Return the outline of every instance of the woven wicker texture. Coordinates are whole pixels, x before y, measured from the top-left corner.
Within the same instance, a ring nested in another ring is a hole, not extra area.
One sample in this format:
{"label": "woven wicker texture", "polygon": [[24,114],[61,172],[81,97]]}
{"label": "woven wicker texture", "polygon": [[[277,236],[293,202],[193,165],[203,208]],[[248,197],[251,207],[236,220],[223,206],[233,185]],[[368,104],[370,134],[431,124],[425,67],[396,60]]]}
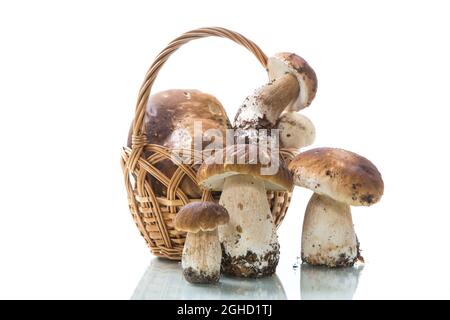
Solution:
{"label": "woven wicker texture", "polygon": [[[168,44],[164,50],[160,52],[146,74],[138,96],[133,125],[132,144],[131,148],[124,147],[122,151],[121,164],[124,175],[130,211],[138,228],[154,255],[180,261],[186,233],[177,231],[173,224],[173,219],[182,206],[192,201],[218,201],[220,194],[216,193],[212,194],[208,191],[203,191],[201,199],[191,199],[178,187],[183,178],[187,177],[197,184],[194,161],[198,159],[198,153],[192,152],[192,165],[182,163],[173,158],[171,150],[162,146],[148,143],[143,124],[148,99],[150,95],[152,86],[161,68],[171,55],[184,44],[192,40],[212,36],[227,38],[247,48],[266,69],[267,57],[257,45],[238,33],[222,28],[215,27],[197,29],[185,33]],[[268,199],[277,227],[281,224],[288,208],[291,196],[290,192],[268,192]],[[156,168],[156,164],[165,160],[172,161],[177,167],[173,175],[168,177]],[[164,196],[157,195],[152,187],[151,179],[155,179],[166,188]],[[293,152],[281,149],[280,154],[288,162],[293,156]]]}

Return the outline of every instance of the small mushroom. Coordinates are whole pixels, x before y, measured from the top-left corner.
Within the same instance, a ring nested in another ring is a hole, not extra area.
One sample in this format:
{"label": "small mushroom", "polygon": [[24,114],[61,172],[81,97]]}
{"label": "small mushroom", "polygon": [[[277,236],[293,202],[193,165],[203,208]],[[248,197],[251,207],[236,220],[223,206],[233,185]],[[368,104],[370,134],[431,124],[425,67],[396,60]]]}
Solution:
{"label": "small mushroom", "polygon": [[359,244],[353,225],[350,206],[369,206],[379,201],[384,191],[384,185],[381,175],[377,169],[368,159],[349,151],[331,148],[318,148],[309,150],[298,155],[290,162],[289,167],[294,176],[294,183],[298,186],[310,189],[314,192],[307,207],[303,224],[302,239],[302,250],[301,254],[303,262],[315,265],[325,265],[331,267],[337,267],[352,266],[357,260],[361,260]]}
{"label": "small mushroom", "polygon": [[[223,249],[222,269],[224,273],[236,276],[256,278],[271,275],[275,272],[279,259],[279,245],[274,221],[267,198],[267,190],[283,191],[292,189],[292,177],[284,162],[269,152],[262,151],[257,145],[232,145],[221,151],[222,158],[226,154],[226,159],[207,159],[200,167],[197,174],[197,179],[202,187],[208,189],[216,191],[222,191],[220,202],[228,211],[230,215],[230,223],[219,228],[219,236]],[[266,176],[263,169],[275,162],[279,166],[276,173]],[[258,155],[260,161],[254,161],[251,155]]]}
{"label": "small mushroom", "polygon": [[277,127],[280,131],[280,147],[298,149],[312,144],[315,138],[315,128],[311,121],[306,117],[294,112],[305,108],[310,105],[316,94],[317,88],[317,78],[315,72],[303,58],[293,53],[279,53],[268,59],[268,71],[270,80],[276,79],[286,74],[291,74],[295,76],[300,88],[298,95],[293,98],[278,120]]}
{"label": "small mushroom", "polygon": [[212,202],[194,202],[184,206],[178,213],[175,218],[175,229],[187,232],[187,234],[182,255],[182,262],[183,274],[186,280],[192,283],[217,283],[220,277],[221,253],[217,227],[220,225],[228,223],[229,217],[227,210],[220,205]]}
{"label": "small mushroom", "polygon": [[284,111],[280,117],[277,124],[277,127],[280,131],[280,148],[286,148],[299,149],[310,145],[314,142],[315,138],[315,128],[311,120],[305,116],[295,112],[288,112]]}
{"label": "small mushroom", "polygon": [[292,99],[289,105],[286,109],[288,111],[298,111],[307,107],[310,105],[316,94],[317,88],[317,78],[314,71],[304,59],[293,53],[279,53],[268,59],[268,72],[270,80],[273,80],[284,76],[286,73],[293,74],[296,78],[300,87],[299,94]]}

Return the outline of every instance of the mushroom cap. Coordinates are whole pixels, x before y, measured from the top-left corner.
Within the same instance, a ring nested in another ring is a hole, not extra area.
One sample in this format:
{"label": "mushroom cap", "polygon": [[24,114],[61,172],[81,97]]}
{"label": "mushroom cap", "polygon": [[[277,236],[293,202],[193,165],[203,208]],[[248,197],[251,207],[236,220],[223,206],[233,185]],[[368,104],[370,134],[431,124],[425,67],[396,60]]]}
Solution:
{"label": "mushroom cap", "polygon": [[[266,190],[280,191],[291,190],[293,186],[293,182],[292,175],[282,159],[281,160],[277,152],[275,156],[269,149],[260,149],[258,145],[252,144],[238,144],[232,145],[218,151],[204,162],[200,167],[197,173],[197,178],[199,185],[206,189],[217,191],[221,191],[223,188],[224,180],[228,177],[235,175],[250,175],[263,181],[265,185]],[[278,166],[278,170],[273,174],[264,174],[264,169],[272,166]]]}
{"label": "mushroom cap", "polygon": [[300,92],[298,98],[289,105],[286,110],[293,111],[298,111],[307,107],[310,105],[316,94],[318,84],[316,75],[314,71],[304,59],[294,53],[288,53],[284,52],[282,53],[278,53],[274,56],[269,58],[268,63],[268,72],[270,80],[272,80],[281,76],[286,73],[291,73],[295,75],[300,85]]}
{"label": "mushroom cap", "polygon": [[[150,96],[147,103],[144,121],[144,127],[148,143],[162,145],[171,148],[189,148],[193,146],[194,136],[194,121],[201,121],[203,131],[210,129],[218,129],[225,136],[226,129],[231,127],[228,117],[221,103],[212,95],[193,89],[171,89],[156,93]],[[132,129],[131,127],[128,138],[128,146],[131,147],[131,139]],[[204,140],[203,147],[205,147],[210,143]]]}
{"label": "mushroom cap", "polygon": [[[228,117],[220,101],[211,95],[198,90],[188,89],[170,89],[153,94],[149,98],[146,107],[146,111],[144,119],[144,130],[149,144],[155,144],[175,149],[189,149],[193,147],[195,139],[194,134],[204,134],[204,140],[200,139],[202,142],[202,149],[207,148],[210,143],[207,133],[212,129],[218,130],[225,138],[227,128],[231,127]],[[185,176],[181,181],[180,186],[184,193],[190,197],[197,198],[201,198],[201,190],[190,178]],[[163,160],[156,164],[157,169],[170,178],[178,168],[171,160]],[[152,184],[155,191],[158,196],[164,195],[166,191],[164,186],[154,178]],[[201,121],[202,127],[202,132],[195,132],[194,127],[196,121]],[[132,135],[132,127],[131,125],[128,137],[128,147],[131,147]]]}
{"label": "mushroom cap", "polygon": [[183,206],[174,219],[176,229],[182,231],[193,233],[197,233],[200,231],[211,231],[215,229],[220,225],[228,223],[229,219],[229,214],[225,207],[213,202],[193,202]]}
{"label": "mushroom cap", "polygon": [[355,153],[341,149],[331,148],[317,148],[303,152],[298,155],[290,162],[289,167],[294,177],[294,183],[298,186],[310,189],[316,193],[326,195],[338,201],[355,206],[369,206],[379,201],[384,192],[384,184],[380,173],[377,169],[374,164],[367,159]]}
{"label": "mushroom cap", "polygon": [[293,148],[297,149],[305,147],[310,145],[314,142],[316,133],[315,131],[315,127],[311,120],[307,117],[299,113],[295,112],[284,112],[279,118],[277,123],[277,127],[280,131],[280,148]]}

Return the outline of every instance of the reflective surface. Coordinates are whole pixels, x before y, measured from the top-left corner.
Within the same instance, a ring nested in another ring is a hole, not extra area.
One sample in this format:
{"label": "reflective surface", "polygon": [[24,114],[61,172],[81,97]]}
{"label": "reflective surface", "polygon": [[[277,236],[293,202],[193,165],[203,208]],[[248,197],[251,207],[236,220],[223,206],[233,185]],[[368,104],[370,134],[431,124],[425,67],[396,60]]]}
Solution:
{"label": "reflective surface", "polygon": [[213,299],[222,300],[237,299],[265,299],[272,300],[295,299],[352,299],[354,294],[357,289],[363,266],[348,268],[331,269],[323,267],[315,267],[307,265],[300,265],[297,260],[281,261],[276,275],[268,278],[258,279],[241,279],[222,276],[220,282],[214,285],[193,285],[184,280],[180,263],[154,257],[138,284],[131,298],[136,299],[186,299],[190,300]]}
{"label": "reflective surface", "polygon": [[347,268],[334,268],[318,267],[306,265],[301,265],[301,274],[300,283],[301,299],[308,300],[312,299],[315,300],[319,299],[323,300],[328,299],[336,300],[348,299],[352,299],[355,292],[358,286],[359,278],[363,269],[363,265]]}
{"label": "reflective surface", "polygon": [[277,275],[268,278],[256,280],[243,280],[235,278],[226,277],[222,277],[219,283],[214,285],[193,285],[184,280],[182,273],[181,264],[177,262],[154,258],[145,272],[134,293],[131,299],[186,299],[190,300],[209,299],[225,300],[234,299],[267,299],[272,300],[287,299],[283,286]]}

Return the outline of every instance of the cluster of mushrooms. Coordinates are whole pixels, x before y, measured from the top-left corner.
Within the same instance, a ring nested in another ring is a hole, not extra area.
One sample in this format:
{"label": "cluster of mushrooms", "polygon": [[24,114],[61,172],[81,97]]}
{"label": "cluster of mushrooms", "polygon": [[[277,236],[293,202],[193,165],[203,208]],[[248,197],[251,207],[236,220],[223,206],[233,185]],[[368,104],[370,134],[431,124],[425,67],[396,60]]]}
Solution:
{"label": "cluster of mushrooms", "polygon": [[[274,275],[279,259],[280,249],[274,221],[267,198],[267,191],[292,191],[294,184],[314,191],[307,207],[303,224],[301,257],[304,263],[334,267],[352,266],[356,261],[361,260],[359,243],[353,227],[350,206],[369,206],[377,202],[383,194],[383,181],[376,167],[367,159],[349,151],[332,148],[316,148],[300,153],[300,149],[313,143],[315,136],[315,127],[308,118],[298,112],[310,105],[316,94],[317,80],[315,73],[305,60],[293,53],[279,53],[268,60],[268,72],[270,81],[245,99],[231,125],[220,102],[212,96],[196,90],[168,90],[151,96],[148,103],[145,123],[149,142],[176,149],[191,149],[195,140],[194,120],[201,120],[206,136],[209,129],[218,130],[224,134],[227,128],[235,129],[241,139],[235,144],[214,152],[211,158],[223,157],[221,161],[205,161],[196,167],[198,186],[185,177],[179,185],[183,192],[190,197],[200,197],[202,188],[221,193],[219,203],[207,202],[192,202],[180,209],[174,220],[175,228],[187,233],[182,258],[183,273],[186,280],[193,283],[213,283],[218,281],[221,273],[239,277],[254,278]],[[279,147],[297,150],[297,155],[288,163],[272,153],[259,149],[258,143],[251,143],[249,138],[259,129],[279,129]],[[158,163],[158,169],[169,176],[175,172],[176,166],[169,161]],[[277,161],[279,168],[275,174],[267,175],[261,174],[262,168],[268,166]],[[158,189],[158,181],[152,181],[154,189],[162,195],[166,195],[164,188]],[[253,161],[249,156],[258,153],[259,161]],[[203,136],[203,150],[209,148]]]}

